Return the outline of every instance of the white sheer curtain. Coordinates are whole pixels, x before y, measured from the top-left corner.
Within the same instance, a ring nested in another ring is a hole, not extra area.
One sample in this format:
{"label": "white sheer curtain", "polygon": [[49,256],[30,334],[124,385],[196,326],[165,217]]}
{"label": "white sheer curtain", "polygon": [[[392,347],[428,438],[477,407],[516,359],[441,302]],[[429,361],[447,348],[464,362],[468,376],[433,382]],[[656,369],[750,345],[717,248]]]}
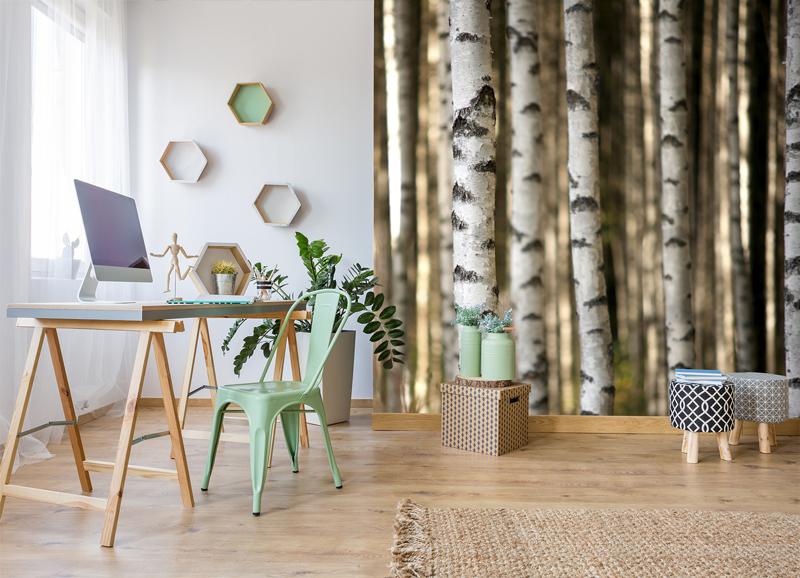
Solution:
{"label": "white sheer curtain", "polygon": [[[0,91],[14,91],[15,98],[0,101],[0,119],[13,119],[0,125],[0,152],[3,240],[0,246],[1,272],[15,271],[15,275],[0,275],[3,309],[8,302],[53,302],[74,301],[88,257],[72,180],[77,178],[126,195],[130,193],[127,90],[126,2],[120,0],[33,0],[0,3],[0,72]],[[75,408],[80,415],[125,398],[136,337],[124,333],[62,330],[60,339]],[[2,340],[13,344],[13,360],[4,346],[0,368],[0,412],[5,440],[30,336],[26,331],[14,329],[13,321],[2,319]],[[63,418],[48,353],[42,354],[25,427]],[[42,443],[59,440],[64,428],[51,428],[35,434],[39,444],[29,435],[20,451],[21,463],[44,455]],[[126,284],[101,284],[97,297],[109,300],[132,300],[133,290]]]}

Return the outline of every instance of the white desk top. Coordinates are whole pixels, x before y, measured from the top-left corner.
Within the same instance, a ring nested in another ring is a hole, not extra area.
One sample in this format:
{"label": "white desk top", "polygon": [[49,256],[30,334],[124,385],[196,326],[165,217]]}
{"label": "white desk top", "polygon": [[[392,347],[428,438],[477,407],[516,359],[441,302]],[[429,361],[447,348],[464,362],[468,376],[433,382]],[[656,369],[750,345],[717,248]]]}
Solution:
{"label": "white desk top", "polygon": [[[130,321],[148,321],[204,317],[211,318],[217,317],[238,318],[263,314],[287,312],[292,307],[293,301],[273,301],[258,303],[238,304],[234,303],[212,304],[173,304],[162,301],[118,304],[108,303],[84,303],[80,302],[62,303],[20,303],[7,305],[7,317],[16,318]],[[306,303],[300,303],[295,311],[305,311]]]}

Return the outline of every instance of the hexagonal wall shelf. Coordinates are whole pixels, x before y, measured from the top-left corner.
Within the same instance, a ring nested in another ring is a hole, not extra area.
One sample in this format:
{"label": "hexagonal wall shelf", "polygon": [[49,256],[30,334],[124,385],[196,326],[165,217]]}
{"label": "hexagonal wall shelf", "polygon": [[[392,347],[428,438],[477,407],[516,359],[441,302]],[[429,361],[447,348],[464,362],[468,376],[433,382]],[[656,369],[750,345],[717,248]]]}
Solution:
{"label": "hexagonal wall shelf", "polygon": [[198,144],[193,141],[170,141],[160,159],[161,164],[173,182],[184,183],[194,183],[199,180],[208,162]]}
{"label": "hexagonal wall shelf", "polygon": [[266,123],[274,107],[274,103],[263,84],[259,82],[254,83],[238,83],[227,103],[240,125],[262,125]]}
{"label": "hexagonal wall shelf", "polygon": [[289,225],[299,210],[301,205],[293,189],[289,183],[265,183],[253,202],[253,206],[257,213],[264,223],[268,225],[285,227]]}
{"label": "hexagonal wall shelf", "polygon": [[237,243],[206,243],[200,252],[194,264],[194,268],[190,270],[189,276],[200,294],[212,295],[216,294],[214,281],[211,271],[214,264],[220,260],[233,261],[237,266],[237,272],[236,285],[234,291],[234,295],[243,295],[249,285],[252,275],[252,271],[247,259]]}

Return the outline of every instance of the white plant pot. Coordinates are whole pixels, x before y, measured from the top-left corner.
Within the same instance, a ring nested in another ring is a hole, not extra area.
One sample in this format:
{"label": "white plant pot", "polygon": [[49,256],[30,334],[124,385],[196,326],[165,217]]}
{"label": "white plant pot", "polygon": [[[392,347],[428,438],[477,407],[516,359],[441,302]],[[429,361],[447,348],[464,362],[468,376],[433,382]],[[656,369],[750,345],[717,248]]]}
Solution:
{"label": "white plant pot", "polygon": [[[328,425],[349,421],[350,416],[354,363],[356,331],[343,329],[325,365],[320,386]],[[298,351],[302,378],[306,377],[304,373],[307,361],[310,337],[309,333],[297,332]],[[319,420],[316,413],[307,413],[306,418],[308,423],[319,425]],[[290,378],[286,371],[291,367],[288,351],[287,352],[284,368],[284,378]]]}

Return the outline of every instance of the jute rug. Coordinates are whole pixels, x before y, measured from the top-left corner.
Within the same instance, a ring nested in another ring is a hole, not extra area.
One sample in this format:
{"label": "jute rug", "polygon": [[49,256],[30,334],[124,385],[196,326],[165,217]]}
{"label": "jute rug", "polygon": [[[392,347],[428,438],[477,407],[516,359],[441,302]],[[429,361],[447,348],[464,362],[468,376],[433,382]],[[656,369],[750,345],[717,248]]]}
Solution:
{"label": "jute rug", "polygon": [[783,578],[800,576],[800,515],[682,510],[535,510],[426,508],[405,499],[398,504],[391,569],[396,577],[487,578],[545,577],[550,578],[656,578],[691,578],[712,577]]}

